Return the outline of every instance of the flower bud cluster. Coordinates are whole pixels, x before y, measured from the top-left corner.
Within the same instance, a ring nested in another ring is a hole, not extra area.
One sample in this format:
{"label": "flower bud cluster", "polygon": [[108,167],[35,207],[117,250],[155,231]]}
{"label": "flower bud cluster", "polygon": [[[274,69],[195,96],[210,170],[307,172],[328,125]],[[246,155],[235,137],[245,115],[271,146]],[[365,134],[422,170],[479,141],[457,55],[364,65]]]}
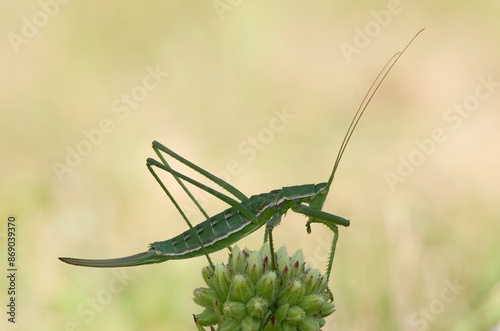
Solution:
{"label": "flower bud cluster", "polygon": [[304,331],[318,331],[325,323],[324,318],[334,312],[334,307],[326,278],[317,270],[306,267],[301,249],[289,257],[285,247],[281,247],[276,253],[277,271],[272,270],[269,246],[265,243],[259,251],[251,251],[245,248],[242,252],[236,245],[232,250],[229,256],[228,265],[220,264],[215,266],[215,270],[209,266],[202,269],[202,276],[208,287],[199,288],[194,291],[194,302],[205,308],[203,312],[194,316],[197,327],[200,331],[204,330],[203,326],[217,326],[217,330],[224,331],[271,331],[287,331],[291,330]]}

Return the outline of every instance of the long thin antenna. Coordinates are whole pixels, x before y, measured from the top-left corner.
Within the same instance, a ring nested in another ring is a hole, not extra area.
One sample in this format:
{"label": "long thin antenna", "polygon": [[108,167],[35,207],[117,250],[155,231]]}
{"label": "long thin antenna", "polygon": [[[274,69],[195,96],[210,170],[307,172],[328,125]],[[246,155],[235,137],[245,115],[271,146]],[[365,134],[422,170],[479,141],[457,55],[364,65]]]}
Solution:
{"label": "long thin antenna", "polygon": [[328,191],[332,182],[341,159],[345,150],[356,127],[359,121],[373,97],[384,80],[393,67],[406,50],[415,39],[424,29],[421,29],[409,42],[403,49],[403,50],[393,55],[376,77],[374,81],[365,95],[351,122],[349,127],[343,140],[336,159],[332,172],[327,184],[326,190]]}

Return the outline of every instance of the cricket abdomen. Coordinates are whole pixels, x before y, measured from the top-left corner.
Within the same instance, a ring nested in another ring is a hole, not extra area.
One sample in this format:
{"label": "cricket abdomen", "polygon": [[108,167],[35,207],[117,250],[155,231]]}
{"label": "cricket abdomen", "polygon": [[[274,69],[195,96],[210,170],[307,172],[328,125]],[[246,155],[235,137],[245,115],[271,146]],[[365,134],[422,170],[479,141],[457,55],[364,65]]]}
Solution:
{"label": "cricket abdomen", "polygon": [[[233,244],[258,229],[261,225],[253,222],[234,208],[230,208],[222,212],[195,226],[192,230],[190,229],[171,239],[165,241],[152,243],[150,248],[155,250],[157,255],[163,256],[169,259],[184,259],[204,255],[205,253],[200,244],[201,241],[207,253],[213,253]],[[193,232],[197,232],[197,237]]]}

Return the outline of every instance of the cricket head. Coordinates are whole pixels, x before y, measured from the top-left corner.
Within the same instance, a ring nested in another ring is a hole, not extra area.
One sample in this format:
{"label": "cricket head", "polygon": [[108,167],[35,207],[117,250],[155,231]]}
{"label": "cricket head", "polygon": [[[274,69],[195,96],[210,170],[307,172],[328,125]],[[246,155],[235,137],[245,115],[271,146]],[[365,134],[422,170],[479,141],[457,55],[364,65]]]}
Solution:
{"label": "cricket head", "polygon": [[320,183],[315,185],[314,189],[315,193],[309,202],[309,206],[314,209],[321,210],[326,199],[328,193],[329,187],[328,183]]}

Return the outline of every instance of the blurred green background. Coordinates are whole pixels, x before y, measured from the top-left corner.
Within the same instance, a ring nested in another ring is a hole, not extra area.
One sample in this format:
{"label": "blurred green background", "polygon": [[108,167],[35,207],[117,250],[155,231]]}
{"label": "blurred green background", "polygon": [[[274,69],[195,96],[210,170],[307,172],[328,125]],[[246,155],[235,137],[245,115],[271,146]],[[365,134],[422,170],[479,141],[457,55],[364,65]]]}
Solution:
{"label": "blurred green background", "polygon": [[[154,156],[149,144],[156,139],[211,172],[227,171],[228,164],[238,164],[237,171],[229,176],[230,182],[249,196],[284,186],[326,181],[348,124],[374,77],[392,55],[403,47],[419,29],[426,28],[391,72],[370,105],[346,151],[324,210],[351,219],[351,227],[341,230],[331,283],[337,309],[323,330],[492,330],[500,322],[499,201],[500,79],[499,2],[370,1],[304,2],[279,1],[133,2],[60,2],[44,0],[1,4],[1,129],[0,150],[2,157],[0,299],[6,311],[6,219],[16,214],[18,229],[18,322],[13,326],[2,311],[0,325],[8,330],[195,330],[191,315],[202,310],[191,301],[193,288],[203,286],[200,269],[207,264],[203,258],[118,270],[81,269],[61,263],[56,257],[116,257],[144,251],[150,242],[167,239],[185,230],[186,226],[145,167],[145,158]],[[305,218],[290,212],[275,232],[278,245],[286,244],[290,253],[301,247],[310,265],[324,269],[330,233],[318,225],[309,236],[304,230]],[[260,231],[242,241],[240,246],[259,249],[264,231]],[[225,206],[211,198],[205,202],[210,213],[220,212]],[[290,115],[277,130],[273,118],[286,111]],[[214,261],[225,262],[228,252],[214,254]],[[156,81],[147,75],[156,70],[161,72]],[[428,143],[437,129],[439,142]],[[487,90],[481,80],[492,80]],[[252,135],[258,144],[251,148]],[[83,156],[68,155],[79,150]],[[201,216],[191,215],[196,224]]]}

